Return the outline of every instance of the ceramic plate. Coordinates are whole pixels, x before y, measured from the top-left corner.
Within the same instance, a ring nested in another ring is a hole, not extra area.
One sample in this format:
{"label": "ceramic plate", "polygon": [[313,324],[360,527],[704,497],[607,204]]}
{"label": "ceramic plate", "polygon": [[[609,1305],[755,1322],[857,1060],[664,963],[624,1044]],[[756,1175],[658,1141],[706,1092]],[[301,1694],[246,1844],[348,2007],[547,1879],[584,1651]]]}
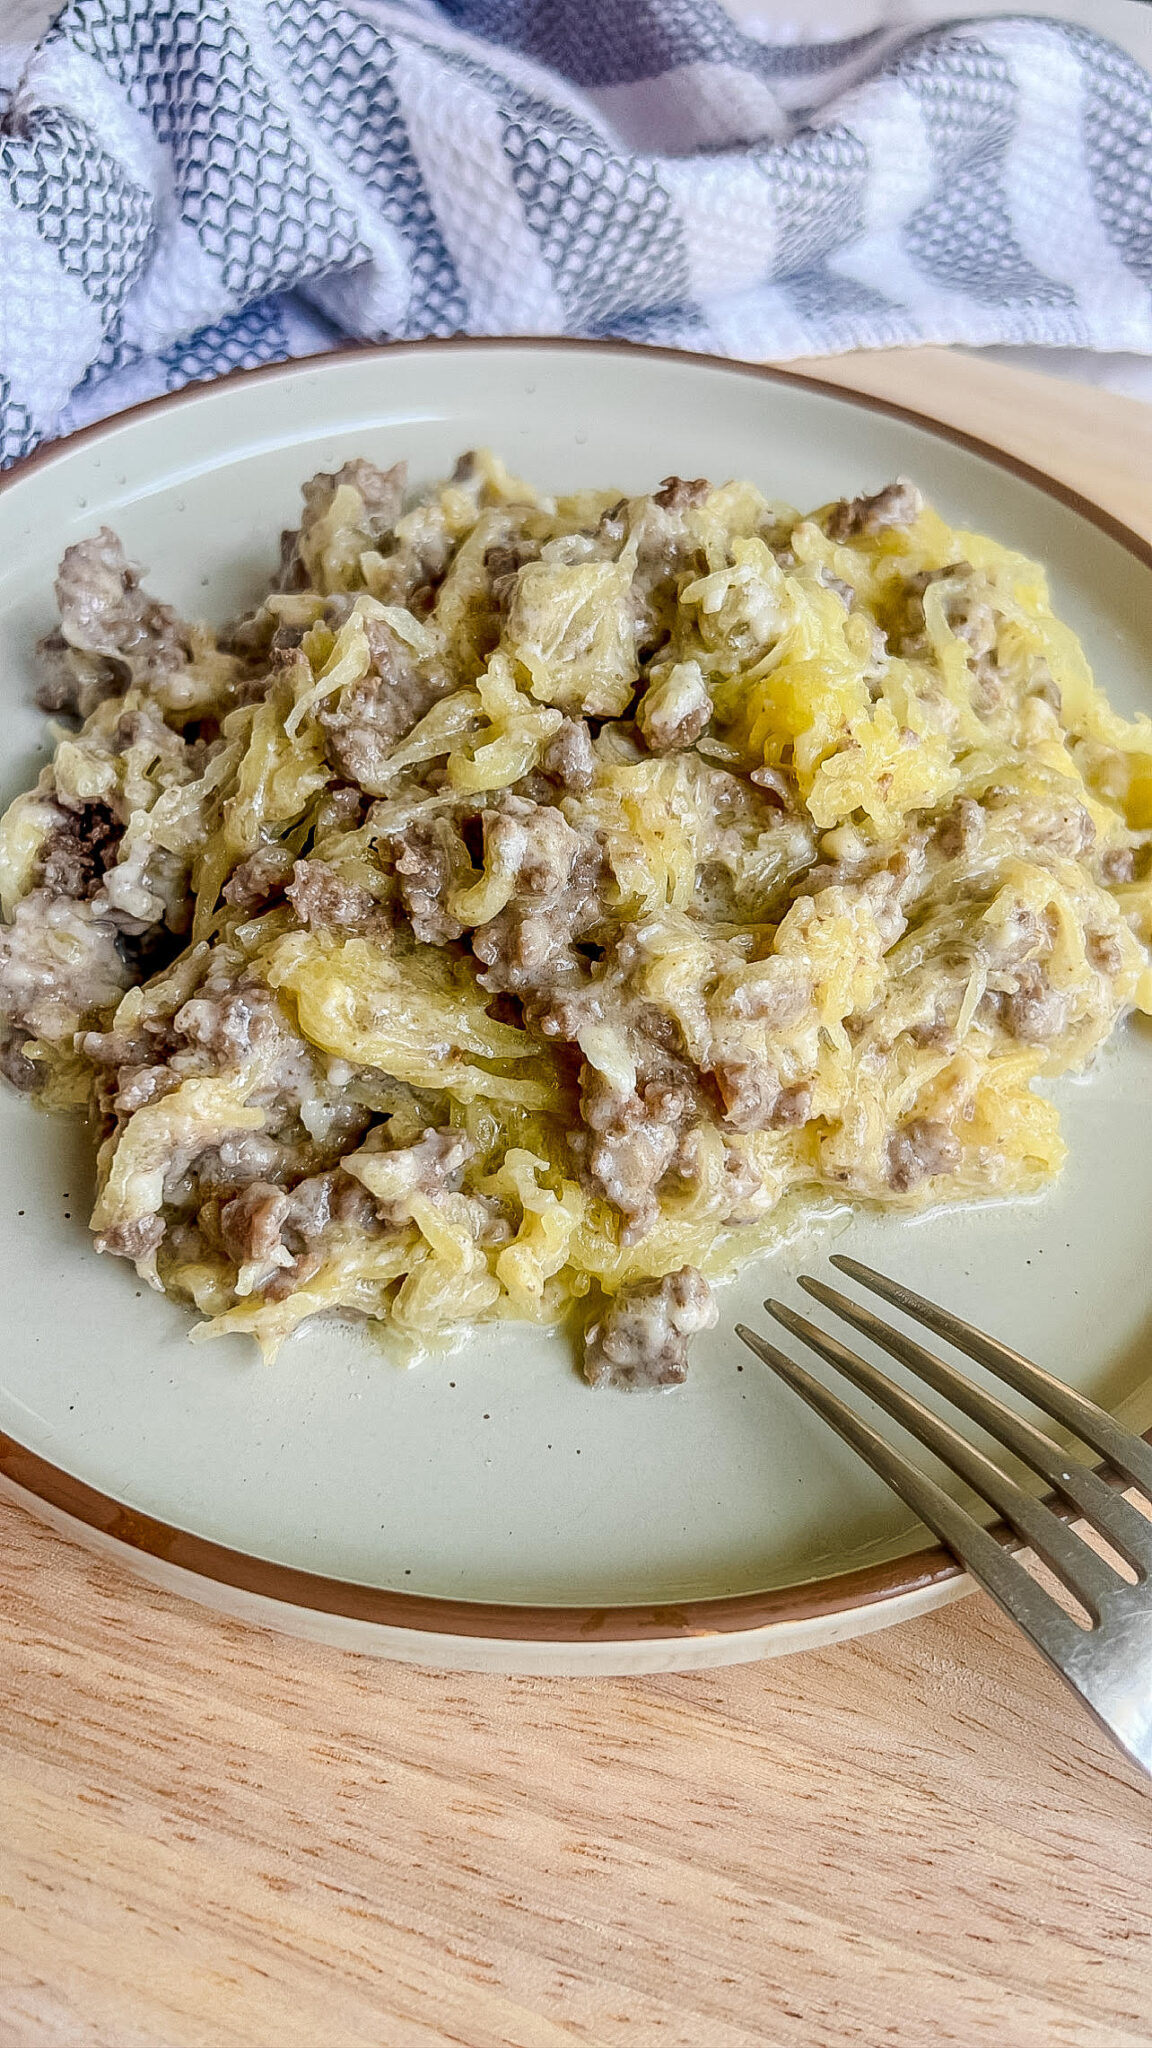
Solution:
{"label": "ceramic plate", "polygon": [[[892,1494],[730,1334],[838,1244],[1014,1341],[1142,1429],[1152,1420],[1147,1219],[1152,1203],[1152,1041],[1133,1023],[1085,1079],[1058,1086],[1072,1159],[1057,1189],[1036,1200],[894,1222],[842,1218],[721,1290],[721,1329],[697,1345],[688,1384],[662,1396],[595,1395],[574,1372],[565,1342],[507,1326],[408,1372],[383,1362],[366,1332],[312,1326],[267,1369],[240,1339],[191,1348],[188,1312],[147,1291],[124,1262],[93,1256],[85,1227],[93,1173],[86,1135],[4,1092],[0,1101],[0,1478],[12,1493],[160,1580],[236,1613],[415,1661],[518,1670],[637,1671],[732,1661],[831,1640],[923,1611],[967,1586]],[[1075,626],[1118,708],[1152,707],[1150,552],[1104,518],[977,445],[877,405],[756,370],[617,346],[482,342],[375,349],[242,376],[142,408],[32,458],[0,487],[0,673],[4,801],[33,777],[44,755],[43,719],[32,709],[34,639],[52,623],[53,568],[64,546],[108,522],[149,569],[149,585],[188,613],[219,620],[254,600],[307,476],[360,453],[386,464],[405,455],[417,481],[443,474],[463,448],[485,442],[544,486],[648,489],[665,474],[751,477],[767,493],[805,506],[911,474],[952,521],[986,531],[1047,562],[1058,608]]]}

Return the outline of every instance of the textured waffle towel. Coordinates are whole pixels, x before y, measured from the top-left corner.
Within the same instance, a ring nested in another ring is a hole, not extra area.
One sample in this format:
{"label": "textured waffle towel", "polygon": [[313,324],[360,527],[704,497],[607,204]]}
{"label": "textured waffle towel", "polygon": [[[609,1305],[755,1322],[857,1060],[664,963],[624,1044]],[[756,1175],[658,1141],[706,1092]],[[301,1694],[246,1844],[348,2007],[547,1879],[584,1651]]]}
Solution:
{"label": "textured waffle towel", "polygon": [[318,0],[72,0],[34,53],[6,53],[0,155],[0,458],[11,461],[43,437],[187,381],[330,346],[338,338],[482,333],[608,334],[756,358],[915,342],[1032,343],[1152,350],[1152,78],[1117,48],[1079,28],[1022,16],[955,25],[910,39],[881,30],[848,43],[769,46],[743,35],[717,0],[364,0],[354,9]]}

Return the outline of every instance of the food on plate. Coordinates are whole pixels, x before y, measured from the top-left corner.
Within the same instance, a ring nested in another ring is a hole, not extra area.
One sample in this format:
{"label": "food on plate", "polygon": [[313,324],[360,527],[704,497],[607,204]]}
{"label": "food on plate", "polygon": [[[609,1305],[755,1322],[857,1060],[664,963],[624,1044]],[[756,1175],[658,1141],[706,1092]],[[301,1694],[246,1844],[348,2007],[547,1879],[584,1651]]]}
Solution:
{"label": "food on plate", "polygon": [[1086,1065],[1132,1006],[1152,1010],[1152,723],[1112,712],[1035,564],[980,534],[951,530],[906,481],[802,515],[744,483],[667,478],[652,494],[540,494],[483,452],[463,457],[450,480],[409,498],[404,470],[355,459],[306,483],[300,529],[284,534],[274,590],[218,634],[154,599],[110,530],[66,550],[58,578],[59,628],[44,641],[41,703],[59,719],[53,760],[0,827],[0,1038],[6,1075],[47,1107],[89,1112],[99,1133],[95,1244],[202,1314],[198,1335],[250,1332],[270,1356],[300,1322],[325,1310],[376,1320],[417,1349],[494,1317],[557,1323],[581,1304],[586,1375],[595,1386],[666,1386],[684,1378],[690,1337],[717,1321],[710,1283],[774,1241],[813,1205],[847,1200],[901,1210],[1037,1190],[1063,1160],[1056,1107],[1034,1084]]}

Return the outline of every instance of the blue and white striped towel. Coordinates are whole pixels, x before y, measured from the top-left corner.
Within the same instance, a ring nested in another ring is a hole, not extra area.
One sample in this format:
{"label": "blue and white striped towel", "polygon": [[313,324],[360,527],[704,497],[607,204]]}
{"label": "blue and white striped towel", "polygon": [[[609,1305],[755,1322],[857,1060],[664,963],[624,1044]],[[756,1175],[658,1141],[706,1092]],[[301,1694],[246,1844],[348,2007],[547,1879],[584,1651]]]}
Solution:
{"label": "blue and white striped towel", "polygon": [[1129,57],[1083,28],[1025,16],[961,23],[910,38],[880,30],[845,43],[771,46],[743,34],[718,0],[324,0],[71,0],[35,51],[6,64],[0,128],[0,459],[156,391],[359,337],[516,333],[617,335],[754,358],[916,342],[1033,343],[1152,352],[1152,78]]}

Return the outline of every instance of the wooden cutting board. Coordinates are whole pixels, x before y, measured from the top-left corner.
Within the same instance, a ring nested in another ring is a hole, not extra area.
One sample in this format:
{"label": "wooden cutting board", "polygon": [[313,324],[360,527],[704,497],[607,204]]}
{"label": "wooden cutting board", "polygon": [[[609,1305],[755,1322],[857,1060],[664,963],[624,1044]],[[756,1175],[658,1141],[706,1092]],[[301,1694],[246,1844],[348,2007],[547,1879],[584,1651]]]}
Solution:
{"label": "wooden cutting board", "polygon": [[[226,1621],[148,1588],[0,1503],[0,2048],[691,2048],[1125,2048],[1152,2041],[1152,1798],[1142,1782],[982,1595],[898,1630],[804,1657],[692,1676],[584,1681],[431,1674],[310,1646]],[[934,413],[1052,470],[1152,533],[1152,407],[940,349],[849,357],[803,368]]]}

